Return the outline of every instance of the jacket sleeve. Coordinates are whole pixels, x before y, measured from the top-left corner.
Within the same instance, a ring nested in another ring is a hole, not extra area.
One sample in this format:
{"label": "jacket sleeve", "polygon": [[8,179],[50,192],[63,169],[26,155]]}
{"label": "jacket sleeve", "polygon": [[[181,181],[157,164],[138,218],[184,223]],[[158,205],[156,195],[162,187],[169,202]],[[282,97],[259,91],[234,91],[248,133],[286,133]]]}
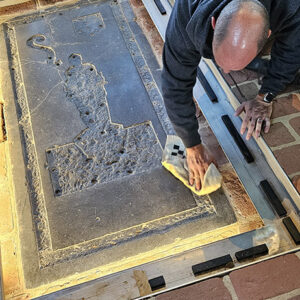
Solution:
{"label": "jacket sleeve", "polygon": [[271,54],[271,58],[269,66],[267,75],[263,78],[263,82],[259,93],[264,93],[271,92],[276,95],[280,92],[284,90],[287,85],[292,82],[297,72],[300,68],[300,13],[297,14],[290,18],[287,26],[284,27],[275,37],[275,41],[272,47]]}
{"label": "jacket sleeve", "polygon": [[166,33],[163,54],[162,89],[165,104],[168,115],[178,136],[181,138],[186,147],[192,147],[202,142],[198,132],[198,123],[195,114],[195,105],[193,99],[193,90],[196,80],[197,67],[201,58],[200,54],[195,48],[188,36],[185,29],[186,27],[184,13],[176,4],[177,0],[171,14]]}

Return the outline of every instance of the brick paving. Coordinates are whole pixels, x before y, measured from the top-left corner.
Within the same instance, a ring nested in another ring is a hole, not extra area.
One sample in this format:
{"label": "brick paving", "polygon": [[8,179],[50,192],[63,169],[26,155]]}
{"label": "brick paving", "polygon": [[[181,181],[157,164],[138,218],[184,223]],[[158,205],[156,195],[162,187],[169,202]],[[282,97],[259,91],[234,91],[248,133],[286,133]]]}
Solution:
{"label": "brick paving", "polygon": [[154,300],[194,300],[198,299],[213,300],[223,299],[242,300],[275,299],[280,300],[295,299],[300,299],[300,256],[298,251],[298,256],[294,254],[289,254],[285,255],[249,266],[232,272],[222,278],[213,278],[185,287],[158,295]]}
{"label": "brick paving", "polygon": [[[262,133],[262,136],[281,166],[292,182],[299,193],[300,193],[299,181],[300,169],[300,86],[290,85],[275,99],[273,106],[273,112],[271,118],[271,127],[269,133]],[[259,90],[261,81],[261,76],[252,71],[246,70],[231,72],[231,78],[228,74],[223,74],[224,78],[231,87],[234,94],[241,103],[247,100],[253,99],[257,94]],[[234,83],[234,81],[237,83],[239,90]]]}
{"label": "brick paving", "polygon": [[228,290],[225,286],[221,278],[214,278],[206,281],[202,282],[176,290],[157,296],[155,300],[178,300],[199,299],[221,299],[228,300],[232,298]]}

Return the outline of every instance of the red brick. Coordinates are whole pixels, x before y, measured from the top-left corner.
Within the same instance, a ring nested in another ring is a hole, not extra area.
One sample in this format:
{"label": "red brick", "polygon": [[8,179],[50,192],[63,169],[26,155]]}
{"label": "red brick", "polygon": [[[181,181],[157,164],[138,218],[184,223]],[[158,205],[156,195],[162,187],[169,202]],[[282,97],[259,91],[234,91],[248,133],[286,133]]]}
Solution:
{"label": "red brick", "polygon": [[56,3],[66,1],[64,2],[69,1],[71,0],[39,0],[40,5],[43,6],[52,5]]}
{"label": "red brick", "polygon": [[230,278],[235,289],[237,295],[239,299],[264,299],[283,294],[300,287],[300,261],[298,257],[292,254],[282,256],[260,263],[235,271],[230,274]]}
{"label": "red brick", "polygon": [[160,66],[162,66],[162,57],[163,45],[163,41],[161,37],[156,28],[156,27],[148,13],[141,0],[130,0],[131,5],[134,13],[136,17],[136,21],[138,25],[139,25],[146,37],[153,51]]}
{"label": "red brick", "polygon": [[300,117],[297,117],[292,119],[289,122],[290,124],[300,137]]}
{"label": "red brick", "polygon": [[[244,69],[244,70],[230,72],[230,74],[236,82],[237,84],[242,83],[246,81],[249,81],[257,79],[259,76],[257,73],[249,70]],[[233,81],[229,75],[223,72],[222,73],[225,79],[229,85],[234,86],[234,82]]]}
{"label": "red brick", "polygon": [[0,8],[0,15],[8,15],[12,14],[21,13],[27,10],[31,10],[36,9],[36,3],[34,0],[30,0],[30,1],[14,5],[6,6]]}
{"label": "red brick", "polygon": [[275,118],[284,116],[299,112],[300,112],[300,100],[298,95],[296,94],[291,94],[287,97],[283,97],[279,98],[275,101],[273,105],[273,109],[272,118]]}
{"label": "red brick", "polygon": [[228,161],[224,153],[215,136],[212,130],[208,127],[203,127],[199,129],[199,133],[203,142],[203,143],[207,148],[215,159],[218,165],[220,166],[228,162]]}
{"label": "red brick", "polygon": [[288,175],[291,174],[295,173],[300,171],[300,158],[299,160],[300,154],[300,143],[296,145],[284,148],[283,149],[274,151],[274,154],[281,166]]}
{"label": "red brick", "polygon": [[295,296],[291,298],[288,298],[288,300],[300,300],[300,295],[296,296]]}
{"label": "red brick", "polygon": [[287,128],[280,122],[281,123],[276,123],[271,125],[269,133],[265,134],[264,132],[263,135],[264,139],[270,147],[273,147],[289,143],[295,141],[294,137],[290,134]]}
{"label": "red brick", "polygon": [[194,300],[198,299],[213,300],[223,299],[222,300],[232,299],[228,291],[224,285],[222,279],[218,278],[215,278],[208,280],[172,291],[156,296],[156,300]]}
{"label": "red brick", "polygon": [[300,295],[298,295],[291,298],[288,298],[288,300],[300,300]]}
{"label": "red brick", "polygon": [[300,175],[297,175],[292,178],[292,182],[299,194],[300,194]]}
{"label": "red brick", "polygon": [[232,90],[235,95],[241,103],[247,100],[251,100],[255,98],[257,95],[259,90],[256,84],[252,82],[250,82],[239,86],[239,88],[240,90],[244,96],[244,98],[235,86]]}

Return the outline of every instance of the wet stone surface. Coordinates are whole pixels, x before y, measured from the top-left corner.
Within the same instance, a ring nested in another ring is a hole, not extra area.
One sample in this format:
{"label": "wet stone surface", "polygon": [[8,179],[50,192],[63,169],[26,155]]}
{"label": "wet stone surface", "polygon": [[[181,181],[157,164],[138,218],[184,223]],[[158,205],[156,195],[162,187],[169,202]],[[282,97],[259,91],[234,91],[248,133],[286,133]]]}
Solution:
{"label": "wet stone surface", "polygon": [[196,197],[161,166],[161,156],[167,134],[174,134],[166,114],[160,90],[160,68],[144,36],[138,28],[128,2],[104,1],[90,3],[83,1],[73,6],[45,11],[44,15],[34,15],[14,20],[2,29],[6,40],[2,39],[0,47],[7,47],[11,70],[0,70],[12,78],[12,93],[6,98],[13,99],[7,109],[7,121],[8,134],[14,145],[11,150],[16,196],[20,221],[22,255],[26,286],[32,287],[79,272],[85,271],[143,253],[165,245],[237,222],[223,189],[206,197]]}

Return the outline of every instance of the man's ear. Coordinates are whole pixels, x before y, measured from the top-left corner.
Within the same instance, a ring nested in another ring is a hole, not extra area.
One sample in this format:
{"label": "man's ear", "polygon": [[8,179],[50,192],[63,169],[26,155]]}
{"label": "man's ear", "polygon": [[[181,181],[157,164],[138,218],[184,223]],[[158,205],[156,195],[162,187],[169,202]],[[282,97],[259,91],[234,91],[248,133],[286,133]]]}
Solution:
{"label": "man's ear", "polygon": [[268,37],[269,38],[272,32],[269,28]]}
{"label": "man's ear", "polygon": [[211,19],[211,24],[213,29],[215,29],[216,21],[215,17],[213,16]]}

